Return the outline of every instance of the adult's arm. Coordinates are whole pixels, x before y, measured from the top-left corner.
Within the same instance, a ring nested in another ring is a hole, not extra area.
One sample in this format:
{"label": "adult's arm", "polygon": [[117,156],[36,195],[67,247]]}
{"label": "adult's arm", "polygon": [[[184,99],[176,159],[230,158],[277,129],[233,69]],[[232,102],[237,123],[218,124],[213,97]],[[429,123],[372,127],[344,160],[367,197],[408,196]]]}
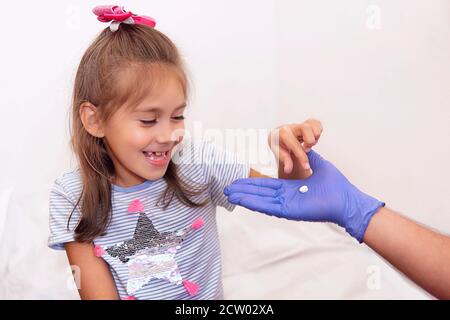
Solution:
{"label": "adult's arm", "polygon": [[370,247],[388,261],[395,267],[417,284],[434,296],[441,299],[450,299],[450,237],[435,232],[399,214],[388,208],[384,207],[379,210],[372,218],[365,233],[363,241]]}
{"label": "adult's arm", "polygon": [[344,228],[349,234],[360,242],[364,242],[388,261],[399,270],[437,298],[450,299],[450,238],[433,231],[400,215],[385,207],[384,203],[364,193],[350,183],[346,177],[331,163],[313,151],[309,151],[308,156],[313,172],[312,176],[306,179],[293,180],[261,178],[240,179],[225,188],[224,192],[231,203],[243,206],[249,209],[270,215],[291,220],[325,222],[333,222]]}

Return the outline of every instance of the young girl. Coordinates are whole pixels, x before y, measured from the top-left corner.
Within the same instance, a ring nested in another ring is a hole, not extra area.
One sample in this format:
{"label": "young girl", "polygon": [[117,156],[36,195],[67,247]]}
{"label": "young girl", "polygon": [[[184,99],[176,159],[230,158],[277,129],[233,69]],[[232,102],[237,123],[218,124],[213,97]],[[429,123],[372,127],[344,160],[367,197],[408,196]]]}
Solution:
{"label": "young girl", "polygon": [[[263,176],[245,164],[240,163],[235,155],[221,150],[210,143],[199,141],[183,142],[184,112],[188,95],[187,79],[179,53],[171,40],[154,28],[155,22],[152,18],[136,15],[117,6],[103,6],[93,9],[99,20],[112,23],[98,35],[81,59],[74,83],[71,145],[79,163],[78,168],[56,179],[50,194],[50,234],[48,244],[52,249],[65,249],[74,272],[81,299],[222,299],[221,264],[215,212],[218,205],[230,211],[234,208],[223,193],[224,187],[239,178]],[[302,124],[282,126],[279,131],[280,151],[279,158],[286,168],[280,171],[283,178],[299,177],[298,171],[304,175],[308,168],[305,152],[316,143],[322,130],[319,121],[310,120]]]}

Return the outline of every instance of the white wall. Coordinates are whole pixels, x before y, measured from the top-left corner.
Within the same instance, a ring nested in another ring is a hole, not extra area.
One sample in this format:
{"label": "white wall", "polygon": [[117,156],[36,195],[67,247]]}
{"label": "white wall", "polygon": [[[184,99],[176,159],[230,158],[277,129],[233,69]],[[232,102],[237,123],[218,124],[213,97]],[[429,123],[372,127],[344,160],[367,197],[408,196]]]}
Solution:
{"label": "white wall", "polygon": [[[158,29],[168,35],[179,47],[187,63],[194,85],[189,121],[201,121],[204,128],[271,128],[284,123],[300,122],[310,117],[318,117],[326,128],[317,150],[333,162],[361,189],[384,200],[388,205],[411,217],[446,233],[450,233],[450,151],[448,139],[450,135],[450,3],[446,0],[422,1],[393,0],[301,1],[238,0],[218,1],[189,1],[121,1],[127,10],[156,17]],[[84,50],[97,33],[104,27],[90,11],[99,1],[47,1],[12,1],[2,4],[2,11],[14,13],[2,16],[0,61],[2,74],[0,78],[1,102],[0,132],[1,182],[2,191],[15,186],[29,190],[48,188],[60,173],[75,165],[68,146],[68,127],[71,90],[76,67]]]}

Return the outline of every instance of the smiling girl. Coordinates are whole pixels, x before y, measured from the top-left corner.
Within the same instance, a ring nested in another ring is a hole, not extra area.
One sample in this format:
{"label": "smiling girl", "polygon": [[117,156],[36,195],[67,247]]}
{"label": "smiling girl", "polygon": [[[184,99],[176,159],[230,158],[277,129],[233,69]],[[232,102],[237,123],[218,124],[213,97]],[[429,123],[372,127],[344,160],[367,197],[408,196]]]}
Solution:
{"label": "smiling girl", "polygon": [[[50,226],[49,247],[66,251],[70,263],[79,274],[77,286],[82,299],[223,299],[220,248],[216,223],[216,207],[221,206],[230,211],[234,208],[223,193],[224,187],[236,179],[263,176],[246,164],[239,162],[236,156],[204,141],[183,141],[184,113],[187,107],[188,91],[187,79],[178,50],[169,38],[154,28],[154,20],[127,12],[118,6],[103,6],[93,9],[99,20],[105,22],[112,21],[111,25],[100,33],[83,55],[75,78],[72,109],[71,145],[79,163],[77,169],[65,173],[56,180],[50,194]],[[304,174],[308,169],[305,152],[316,143],[322,130],[319,121],[309,120],[302,124],[282,126],[280,130],[280,163],[285,164],[284,178],[299,170]]]}

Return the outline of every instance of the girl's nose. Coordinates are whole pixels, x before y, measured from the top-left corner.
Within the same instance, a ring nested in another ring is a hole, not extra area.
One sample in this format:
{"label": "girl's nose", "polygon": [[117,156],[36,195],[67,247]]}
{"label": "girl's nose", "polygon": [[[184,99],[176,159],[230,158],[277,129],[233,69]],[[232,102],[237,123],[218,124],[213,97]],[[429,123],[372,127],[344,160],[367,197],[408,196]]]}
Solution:
{"label": "girl's nose", "polygon": [[161,144],[172,143],[178,141],[178,140],[180,136],[180,130],[184,130],[178,125],[170,123],[170,121],[163,121],[158,129],[157,138],[157,142]]}

